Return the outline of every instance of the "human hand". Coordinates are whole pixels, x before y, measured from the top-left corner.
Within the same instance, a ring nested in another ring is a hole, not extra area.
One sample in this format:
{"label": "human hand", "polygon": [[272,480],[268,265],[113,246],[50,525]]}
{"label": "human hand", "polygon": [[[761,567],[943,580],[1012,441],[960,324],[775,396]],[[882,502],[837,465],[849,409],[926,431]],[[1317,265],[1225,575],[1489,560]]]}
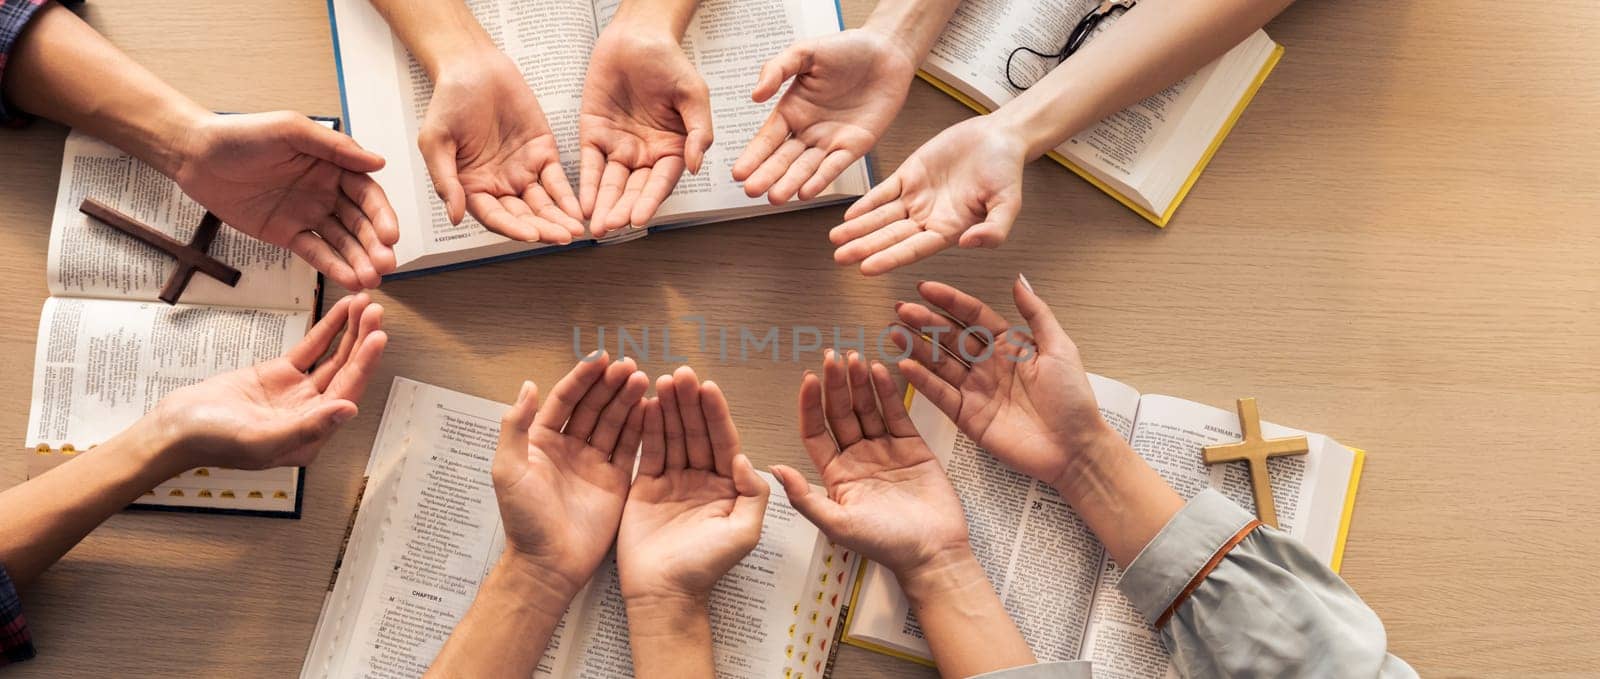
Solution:
{"label": "human hand", "polygon": [[641,226],[649,221],[674,188],[685,169],[697,174],[713,138],[709,90],[671,32],[645,22],[628,20],[620,15],[604,29],[592,52],[580,108],[580,204],[596,238],[628,225]]}
{"label": "human hand", "polygon": [[397,218],[382,188],[368,174],[384,167],[384,158],[360,147],[352,138],[291,111],[240,115],[202,114],[175,142],[177,161],[171,175],[184,192],[233,228],[268,243],[287,248],[340,285],[351,290],[378,287],[382,275],[394,271],[397,262],[392,247],[400,238]]}
{"label": "human hand", "polygon": [[570,595],[583,587],[610,549],[619,525],[640,438],[643,413],[640,401],[650,382],[630,358],[612,363],[606,353],[581,361],[553,387],[542,409],[537,404],[537,386],[525,381],[516,402],[503,416],[499,447],[493,463],[492,476],[506,534],[506,553],[556,580]]}
{"label": "human hand", "polygon": [[746,193],[752,197],[767,193],[772,204],[781,204],[796,196],[805,201],[818,195],[851,164],[871,150],[903,106],[917,63],[894,36],[864,27],[797,42],[764,64],[751,99],[763,103],[772,97],[787,79],[794,81],[732,168],[733,179],[744,182]]}
{"label": "human hand", "polygon": [[890,568],[902,581],[915,577],[920,570],[971,557],[967,527],[961,504],[942,467],[913,426],[887,368],[875,362],[870,366],[854,351],[847,359],[830,350],[825,357],[823,381],[809,371],[803,377],[799,395],[800,429],[806,451],[821,473],[827,496],[812,493],[809,484],[795,469],[776,465],[771,470],[783,484],[791,504],[834,541]]}
{"label": "human hand", "polygon": [[1027,160],[1025,144],[1013,132],[984,115],[951,126],[918,148],[894,173],[851,206],[845,213],[846,221],[830,230],[829,239],[836,246],[835,261],[843,265],[859,263],[862,274],[875,276],[918,261],[956,244],[964,248],[997,247],[1005,240],[1021,207],[1022,168]]}
{"label": "human hand", "polygon": [[[383,309],[362,293],[342,298],[294,347],[278,358],[213,377],[171,392],[155,406],[150,416],[182,458],[182,469],[204,466],[253,469],[308,465],[326,440],[344,423],[356,415],[359,399],[386,346],[387,336],[381,329]],[[334,354],[312,367],[326,353],[342,329],[344,334]]]}
{"label": "human hand", "polygon": [[738,435],[724,394],[714,382],[699,383],[692,369],[682,366],[672,376],[662,375],[656,382],[657,397],[644,402],[643,441],[638,474],[629,493],[617,541],[617,560],[622,594],[626,600],[676,601],[703,605],[717,581],[758,543],[770,489],[741,452]]}
{"label": "human hand", "polygon": [[[1126,447],[1119,434],[1103,420],[1076,346],[1021,275],[1013,286],[1015,304],[1028,326],[1028,334],[1013,329],[1009,322],[980,300],[944,283],[926,282],[919,284],[919,294],[935,309],[916,303],[896,304],[897,320],[918,333],[891,333],[897,345],[911,355],[897,365],[910,384],[950,418],[967,435],[995,457],[1016,470],[1058,488],[1072,477],[1075,463],[1087,453],[1109,442],[1118,450]],[[939,338],[936,347],[924,335]]]}
{"label": "human hand", "polygon": [[514,62],[490,44],[458,56],[439,66],[433,93],[419,131],[418,144],[436,190],[452,223],[459,223],[468,211],[490,231],[515,240],[564,244],[583,235],[579,205],[561,165],[555,138],[537,99]]}

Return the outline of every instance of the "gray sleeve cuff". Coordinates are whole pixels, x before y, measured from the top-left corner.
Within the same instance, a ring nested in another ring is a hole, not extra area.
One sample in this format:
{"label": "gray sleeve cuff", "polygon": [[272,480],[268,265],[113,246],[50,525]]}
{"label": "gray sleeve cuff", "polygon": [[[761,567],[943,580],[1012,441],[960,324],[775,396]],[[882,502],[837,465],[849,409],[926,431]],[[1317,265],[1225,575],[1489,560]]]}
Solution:
{"label": "gray sleeve cuff", "polygon": [[1153,625],[1221,547],[1255,517],[1213,489],[1206,489],[1190,500],[1145,547],[1125,571],[1118,584],[1120,590]]}

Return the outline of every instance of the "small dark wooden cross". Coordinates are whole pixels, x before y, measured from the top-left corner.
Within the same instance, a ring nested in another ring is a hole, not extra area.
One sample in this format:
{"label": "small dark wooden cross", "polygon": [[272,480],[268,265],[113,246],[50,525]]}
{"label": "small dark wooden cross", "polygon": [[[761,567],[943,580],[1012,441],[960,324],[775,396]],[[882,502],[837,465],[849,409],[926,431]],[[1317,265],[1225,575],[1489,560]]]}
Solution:
{"label": "small dark wooden cross", "polygon": [[1207,465],[1238,461],[1248,461],[1253,493],[1259,519],[1266,524],[1277,529],[1278,525],[1267,463],[1268,459],[1273,457],[1306,454],[1309,450],[1308,437],[1300,436],[1268,440],[1263,438],[1257,406],[1254,398],[1242,398],[1237,400],[1237,409],[1244,440],[1237,443],[1208,446],[1203,448],[1203,460]]}
{"label": "small dark wooden cross", "polygon": [[221,220],[207,210],[190,242],[185,244],[152,227],[91,198],[87,198],[80,204],[80,211],[170,255],[178,261],[178,266],[161,290],[158,298],[169,305],[175,304],[197,270],[231,287],[236,286],[242,272],[208,255],[207,251],[221,227]]}

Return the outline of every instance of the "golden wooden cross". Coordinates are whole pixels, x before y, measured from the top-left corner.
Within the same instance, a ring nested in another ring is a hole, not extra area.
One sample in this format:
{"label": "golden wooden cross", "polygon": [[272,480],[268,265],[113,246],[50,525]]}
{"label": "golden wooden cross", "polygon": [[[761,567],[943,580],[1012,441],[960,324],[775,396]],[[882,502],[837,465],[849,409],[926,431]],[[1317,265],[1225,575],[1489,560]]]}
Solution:
{"label": "golden wooden cross", "polygon": [[1259,520],[1276,529],[1278,525],[1267,463],[1268,458],[1306,454],[1309,450],[1309,442],[1305,436],[1271,439],[1263,439],[1257,406],[1254,398],[1242,398],[1237,400],[1237,411],[1244,439],[1237,443],[1215,445],[1203,447],[1203,461],[1209,465],[1243,460],[1248,461],[1253,493]]}

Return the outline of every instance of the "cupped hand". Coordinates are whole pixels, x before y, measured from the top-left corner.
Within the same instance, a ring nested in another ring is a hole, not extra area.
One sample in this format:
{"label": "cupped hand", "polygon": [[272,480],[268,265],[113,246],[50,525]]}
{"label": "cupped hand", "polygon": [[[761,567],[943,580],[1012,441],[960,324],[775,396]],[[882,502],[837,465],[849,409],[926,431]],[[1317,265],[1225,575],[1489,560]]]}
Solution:
{"label": "cupped hand", "polygon": [[489,46],[441,67],[417,140],[434,185],[452,223],[459,223],[468,212],[489,230],[514,240],[564,244],[584,235],[578,202],[560,163],[556,141],[538,101],[515,64],[502,52]]}
{"label": "cupped hand", "polygon": [[[185,467],[209,466],[245,469],[308,465],[321,447],[343,423],[356,415],[358,401],[386,346],[387,336],[381,329],[383,309],[361,293],[341,299],[294,347],[278,358],[213,377],[171,392],[158,403],[152,414],[183,456]],[[318,363],[343,330],[343,336],[332,355]]]}
{"label": "cupped hand", "polygon": [[683,366],[670,376],[663,375],[656,381],[657,396],[644,403],[643,439],[638,474],[629,493],[617,541],[617,558],[622,595],[628,599],[659,599],[703,602],[719,579],[758,544],[770,489],[743,454],[727,401],[715,382],[699,383],[693,370]]}
{"label": "cupped hand", "polygon": [[791,504],[834,541],[888,567],[902,579],[953,554],[970,554],[967,526],[960,502],[942,467],[912,424],[888,370],[880,364],[869,365],[854,351],[847,359],[830,350],[825,357],[824,380],[808,371],[802,380],[799,396],[799,420],[804,447],[821,474],[828,495],[815,494],[799,471],[778,465],[771,470],[783,484]]}
{"label": "cupped hand", "polygon": [[628,225],[639,226],[647,224],[676,185],[685,169],[698,173],[713,136],[708,86],[671,35],[618,19],[609,24],[595,44],[583,90],[580,111],[580,204],[596,238]]}
{"label": "cupped hand", "polygon": [[919,148],[890,176],[846,210],[845,222],[831,229],[829,239],[836,246],[835,261],[841,265],[858,264],[864,275],[877,275],[914,263],[952,246],[966,248],[999,246],[1006,238],[1021,207],[1022,170],[1027,159],[1025,144],[988,116],[975,117],[949,127]]}
{"label": "cupped hand", "polygon": [[873,148],[904,104],[916,66],[915,60],[891,36],[869,29],[854,29],[796,43],[764,64],[751,98],[758,103],[768,101],[789,78],[794,80],[732,168],[733,179],[744,182],[747,195],[754,197],[765,193],[774,205],[797,197],[805,201],[818,195],[849,166]]}
{"label": "cupped hand", "polygon": [[[1098,443],[1122,438],[1103,420],[1076,346],[1061,327],[1050,310],[1020,275],[1013,290],[1015,304],[1027,324],[1027,332],[1015,327],[982,301],[943,282],[923,282],[917,289],[932,308],[918,303],[903,303],[896,306],[898,320],[918,333],[892,332],[895,343],[911,355],[897,364],[907,381],[950,418],[969,437],[1011,468],[1059,488],[1078,457]],[[939,345],[932,344],[927,337],[938,337]]]}
{"label": "cupped hand", "polygon": [[580,362],[554,386],[542,407],[537,404],[537,388],[530,382],[524,383],[515,404],[504,414],[498,450],[493,463],[492,476],[506,534],[506,551],[527,561],[574,592],[586,584],[615,540],[640,439],[643,413],[641,401],[650,381],[629,358],[613,362],[603,353]]}
{"label": "cupped hand", "polygon": [[206,115],[176,143],[178,162],[172,176],[185,193],[233,228],[265,242],[291,250],[340,285],[353,291],[379,286],[382,275],[394,271],[397,262],[392,247],[399,239],[398,220],[382,188],[368,174],[384,167],[384,158],[360,147],[353,139],[292,111],[242,115]]}

